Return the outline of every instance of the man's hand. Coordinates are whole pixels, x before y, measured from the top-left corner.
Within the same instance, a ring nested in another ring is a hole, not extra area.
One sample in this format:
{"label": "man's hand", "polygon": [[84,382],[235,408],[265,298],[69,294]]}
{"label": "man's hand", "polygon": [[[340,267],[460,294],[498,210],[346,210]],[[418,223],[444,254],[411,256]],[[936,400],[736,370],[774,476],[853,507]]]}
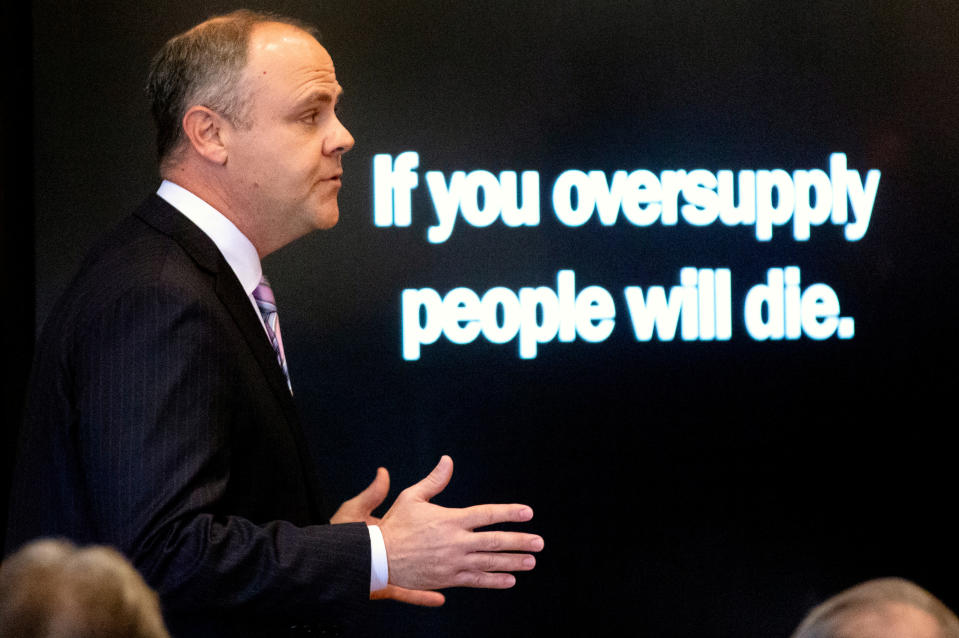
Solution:
{"label": "man's hand", "polygon": [[[380,466],[372,483],[359,494],[343,503],[330,519],[331,524],[336,524],[354,522],[364,522],[370,525],[377,525],[381,522],[379,518],[372,516],[372,512],[383,502],[389,491],[390,481],[388,471]],[[440,592],[413,590],[390,584],[385,588],[371,593],[370,598],[375,600],[380,599],[391,599],[410,604],[433,607],[440,606],[445,603],[445,597]]]}
{"label": "man's hand", "polygon": [[474,532],[476,528],[507,522],[524,522],[532,519],[533,511],[528,506],[516,504],[488,504],[459,509],[446,508],[429,503],[430,499],[440,493],[451,480],[453,460],[445,454],[428,476],[402,492],[379,524],[387,550],[390,584],[417,590],[430,590],[458,586],[503,589],[515,585],[515,576],[511,572],[532,570],[535,565],[534,555],[524,552],[539,552],[544,546],[543,538],[533,534],[501,531]]}

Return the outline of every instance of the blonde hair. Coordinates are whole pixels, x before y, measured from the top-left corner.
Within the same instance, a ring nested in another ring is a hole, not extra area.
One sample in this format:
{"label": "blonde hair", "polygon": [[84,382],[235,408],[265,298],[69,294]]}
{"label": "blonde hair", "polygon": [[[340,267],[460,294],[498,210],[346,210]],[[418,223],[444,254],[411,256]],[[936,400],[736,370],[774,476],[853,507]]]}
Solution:
{"label": "blonde hair", "polygon": [[147,585],[140,575],[120,553],[110,547],[92,546],[80,549],[68,541],[47,539],[31,542],[5,560],[0,568],[0,638],[170,638],[162,619],[158,597]]}
{"label": "blonde hair", "polygon": [[902,604],[928,613],[936,622],[941,638],[959,638],[959,620],[949,608],[933,595],[918,585],[902,578],[881,578],[862,583],[837,594],[811,610],[793,634],[791,638],[845,638],[850,635],[845,628],[849,622],[865,612],[882,610],[892,604]]}

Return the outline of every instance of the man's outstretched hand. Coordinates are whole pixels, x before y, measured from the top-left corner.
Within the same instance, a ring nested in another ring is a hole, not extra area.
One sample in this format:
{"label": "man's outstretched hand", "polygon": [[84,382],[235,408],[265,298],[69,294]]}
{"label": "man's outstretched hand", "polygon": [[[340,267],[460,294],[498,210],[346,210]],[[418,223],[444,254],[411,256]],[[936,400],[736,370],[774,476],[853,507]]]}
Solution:
{"label": "man's outstretched hand", "polygon": [[[386,468],[380,467],[372,483],[355,497],[344,502],[334,514],[330,520],[331,524],[354,522],[364,522],[370,525],[380,525],[380,519],[372,516],[372,512],[384,501],[389,491],[390,479]],[[391,584],[384,588],[371,593],[370,598],[375,600],[380,599],[390,599],[410,604],[433,607],[442,606],[445,602],[445,596],[439,592],[408,589]]]}
{"label": "man's outstretched hand", "polygon": [[[486,504],[459,509],[442,507],[428,502],[445,488],[452,477],[453,460],[445,454],[429,475],[402,492],[379,523],[386,547],[391,585],[412,590],[432,590],[458,586],[501,589],[512,587],[516,581],[512,572],[529,571],[535,566],[535,557],[529,552],[539,552],[545,543],[540,536],[526,533],[499,531],[473,531],[478,528],[506,522],[527,522],[534,516],[531,507],[518,504]],[[357,499],[371,489],[371,484]]]}

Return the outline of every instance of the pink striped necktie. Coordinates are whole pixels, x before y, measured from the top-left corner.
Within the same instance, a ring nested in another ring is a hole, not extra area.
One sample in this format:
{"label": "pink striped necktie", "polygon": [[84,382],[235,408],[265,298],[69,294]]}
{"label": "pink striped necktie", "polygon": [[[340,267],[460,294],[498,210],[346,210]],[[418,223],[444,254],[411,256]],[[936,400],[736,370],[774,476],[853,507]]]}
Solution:
{"label": "pink striped necktie", "polygon": [[277,307],[272,289],[265,275],[261,279],[259,284],[252,293],[254,299],[263,319],[271,344],[276,354],[278,362],[286,378],[288,387],[292,395],[292,390],[277,312]]}

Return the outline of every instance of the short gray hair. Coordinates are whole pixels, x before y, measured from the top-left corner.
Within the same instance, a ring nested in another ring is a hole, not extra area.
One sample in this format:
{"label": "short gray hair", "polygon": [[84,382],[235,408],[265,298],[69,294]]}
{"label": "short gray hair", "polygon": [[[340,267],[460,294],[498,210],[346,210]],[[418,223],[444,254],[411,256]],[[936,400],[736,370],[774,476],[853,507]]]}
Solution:
{"label": "short gray hair", "polygon": [[167,41],[152,61],[146,89],[157,130],[157,149],[161,167],[169,163],[184,140],[182,118],[192,106],[203,105],[227,118],[234,126],[248,127],[249,96],[241,89],[240,82],[247,59],[248,44],[252,30],[258,24],[272,22],[287,24],[298,28],[318,38],[317,28],[302,21],[277,14],[241,9],[228,14],[213,17]]}
{"label": "short gray hair", "polygon": [[842,591],[811,610],[793,634],[791,638],[844,638],[850,635],[845,626],[859,614],[870,611],[878,611],[892,603],[904,604],[927,613],[936,620],[941,638],[959,638],[959,620],[949,608],[929,592],[914,583],[901,578],[882,578],[868,581]]}

